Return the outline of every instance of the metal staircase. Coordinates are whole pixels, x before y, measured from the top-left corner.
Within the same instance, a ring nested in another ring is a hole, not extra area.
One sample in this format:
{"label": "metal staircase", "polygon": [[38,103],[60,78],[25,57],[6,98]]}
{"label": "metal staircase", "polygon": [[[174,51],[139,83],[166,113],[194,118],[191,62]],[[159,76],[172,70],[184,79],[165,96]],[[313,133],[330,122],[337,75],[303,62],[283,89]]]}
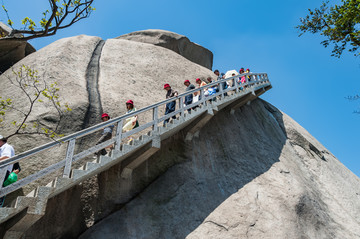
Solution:
{"label": "metal staircase", "polygon": [[[6,231],[4,238],[20,238],[23,234],[29,228],[46,213],[46,206],[49,199],[95,175],[100,173],[119,163],[136,152],[136,157],[126,165],[120,176],[124,178],[130,178],[134,170],[160,149],[162,141],[180,131],[186,129],[186,140],[191,140],[208,121],[213,117],[215,113],[227,107],[232,114],[235,109],[251,101],[271,88],[271,84],[266,73],[247,73],[212,83],[200,88],[186,92],[178,96],[149,106],[132,113],[124,115],[67,136],[56,142],[52,142],[33,149],[6,160],[0,162],[0,183],[4,179],[7,166],[28,158],[63,143],[67,143],[67,150],[65,159],[20,180],[0,190],[0,197],[6,195],[35,181],[44,177],[49,178],[49,174],[63,168],[63,175],[54,179],[45,186],[39,186],[28,195],[17,197],[13,207],[0,208],[0,225],[3,226],[12,219],[11,225]],[[103,129],[110,125],[117,125],[116,133],[113,138],[101,144],[94,146],[74,155],[76,142],[80,142],[80,138]],[[153,118],[144,123],[139,127],[126,133],[122,132],[122,127],[125,120],[133,116],[151,112]],[[73,163],[88,156],[92,155],[99,150],[114,144],[113,150],[106,156],[101,156],[91,162],[87,162],[79,168],[74,168]],[[177,110],[170,114],[159,117],[159,108],[175,100],[179,102]],[[187,106],[183,104],[185,96],[200,91],[201,99],[199,101]],[[208,97],[204,96],[204,89],[216,85],[221,88],[217,94]],[[140,134],[143,134],[129,143],[121,143],[128,137]],[[223,90],[221,82],[234,82],[232,87]],[[249,76],[249,80],[242,84],[236,80],[243,75]],[[177,117],[163,127],[162,122],[173,116]],[[209,101],[215,97],[217,101]]]}

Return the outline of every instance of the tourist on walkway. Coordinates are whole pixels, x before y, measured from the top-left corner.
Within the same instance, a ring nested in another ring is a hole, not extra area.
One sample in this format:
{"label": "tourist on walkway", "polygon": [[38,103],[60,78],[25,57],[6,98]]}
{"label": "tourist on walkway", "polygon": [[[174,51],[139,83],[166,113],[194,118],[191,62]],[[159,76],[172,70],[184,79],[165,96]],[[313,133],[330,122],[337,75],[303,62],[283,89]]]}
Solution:
{"label": "tourist on walkway", "polygon": [[222,76],[220,76],[220,74],[219,70],[215,70],[214,73],[217,77],[217,81],[218,81],[222,80]]}
{"label": "tourist on walkway", "polygon": [[[196,84],[198,84],[198,88],[202,88],[201,87],[206,85],[206,83],[199,78],[196,79]],[[194,95],[198,97],[198,100],[201,100],[201,92],[199,91],[200,92],[195,92]],[[205,96],[208,95],[207,89],[204,89],[204,94]]]}
{"label": "tourist on walkway", "polygon": [[[227,89],[228,88],[228,84],[225,80],[222,84],[223,90]],[[225,79],[225,73],[221,73],[221,75],[220,73],[221,79]],[[227,91],[226,93],[225,91],[224,96],[228,96]]]}
{"label": "tourist on walkway", "polygon": [[[208,97],[209,96],[215,95],[218,91],[218,86],[216,85],[214,85],[212,86],[207,89],[208,93]],[[209,84],[213,83],[212,80],[212,78],[210,77],[208,77],[207,80]],[[214,98],[210,99],[210,103],[212,101],[216,101],[216,97],[212,97]]]}
{"label": "tourist on walkway", "polygon": [[[132,113],[132,112],[136,111],[136,107],[135,109],[134,104],[132,100],[128,100],[127,102],[126,100],[126,106],[127,110],[126,114]],[[130,130],[135,128],[139,127],[138,118],[138,116],[135,116],[131,118],[128,120],[132,122],[131,123],[132,126]]]}
{"label": "tourist on walkway", "polygon": [[[169,84],[165,84],[164,86],[164,90],[166,90],[166,99],[170,99],[170,98],[178,96],[178,92],[171,89],[171,86]],[[165,113],[165,115],[169,114],[175,111],[176,106],[176,102],[175,100],[166,104]],[[170,119],[168,118],[164,120],[164,126],[168,123]],[[176,115],[172,116],[173,119],[176,119]]]}
{"label": "tourist on walkway", "polygon": [[[185,106],[188,105],[192,104],[193,102],[193,94],[188,94],[190,95],[185,96],[185,98],[184,102]],[[186,87],[186,91],[189,91],[195,89],[195,86],[192,84],[191,84],[189,80],[185,80],[184,83],[184,84],[187,88]],[[191,108],[189,108],[188,111],[189,113],[191,110]]]}
{"label": "tourist on walkway", "polygon": [[[110,125],[105,128],[104,129],[102,134],[100,138],[97,142],[96,145],[100,144],[112,138],[112,134],[114,127],[114,125]],[[110,117],[107,113],[103,113],[101,116],[101,120],[104,122],[108,121],[110,118]],[[97,156],[104,155],[108,154],[107,153],[107,152],[105,148],[104,148],[94,154]]]}
{"label": "tourist on walkway", "polygon": [[[250,68],[246,69],[245,73],[251,73],[250,69],[248,69]],[[248,81],[251,81],[251,77],[249,74],[247,77]]]}
{"label": "tourist on walkway", "polygon": [[[139,127],[138,117],[137,115],[126,119],[123,126],[122,131],[125,132],[131,131],[131,130],[136,128]],[[126,100],[126,106],[127,110],[126,114],[129,114],[137,110],[136,109],[134,106],[134,102],[132,100],[128,100],[127,102]],[[129,143],[134,140],[133,139],[130,135],[127,140],[127,143]]]}
{"label": "tourist on walkway", "polygon": [[[13,147],[7,143],[7,139],[1,135],[0,136],[0,161],[10,158],[15,156],[15,152]],[[18,174],[21,170],[20,165],[17,161],[17,163],[9,165],[7,168],[6,174],[3,182],[0,182],[4,185],[3,186],[8,186],[4,184],[9,177],[11,173]],[[0,198],[0,207],[2,207],[4,203],[5,199],[5,196]],[[17,180],[17,176],[16,175],[16,179],[15,182]]]}
{"label": "tourist on walkway", "polygon": [[[243,84],[246,83],[246,76],[242,76],[239,80],[241,81],[239,83]],[[239,72],[240,74],[244,74],[245,72],[244,68],[241,68]]]}

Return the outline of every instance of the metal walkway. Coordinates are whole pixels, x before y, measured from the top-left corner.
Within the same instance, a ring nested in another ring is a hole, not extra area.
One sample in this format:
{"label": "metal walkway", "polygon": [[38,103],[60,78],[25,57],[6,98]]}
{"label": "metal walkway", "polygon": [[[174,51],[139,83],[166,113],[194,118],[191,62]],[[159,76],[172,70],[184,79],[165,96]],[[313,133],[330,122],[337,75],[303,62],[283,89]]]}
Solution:
{"label": "metal walkway", "polygon": [[[49,199],[93,176],[102,172],[119,163],[136,152],[140,154],[125,167],[121,173],[122,178],[130,178],[133,170],[143,163],[161,147],[161,141],[173,135],[186,127],[186,140],[191,140],[208,121],[213,117],[216,112],[228,107],[231,113],[237,108],[255,99],[260,95],[272,88],[271,84],[266,73],[247,73],[212,83],[200,88],[189,91],[178,96],[152,105],[83,130],[62,138],[57,142],[52,142],[33,149],[6,160],[0,162],[0,183],[4,180],[7,166],[20,161],[25,162],[30,157],[50,149],[61,144],[67,144],[66,158],[50,166],[24,178],[0,190],[0,197],[15,191],[39,179],[46,178],[48,179],[51,173],[63,169],[62,176],[55,178],[45,186],[39,186],[28,195],[17,197],[14,207],[8,207],[0,208],[0,225],[10,220],[16,220],[6,232],[4,238],[20,238],[23,234],[29,228],[46,213],[46,206]],[[85,136],[103,129],[110,125],[116,125],[116,134],[112,139],[78,153],[74,154],[76,144]],[[151,118],[137,128],[125,133],[122,132],[122,126],[127,118],[147,113],[152,114]],[[76,169],[73,167],[73,163],[91,155],[103,148],[114,145],[114,147],[108,156],[103,156]],[[164,116],[159,116],[159,108],[174,100],[178,101],[178,109],[172,113]],[[201,100],[186,107],[183,103],[186,96],[200,90]],[[219,84],[220,92],[208,97],[204,97],[204,89]],[[121,143],[131,136],[139,135],[139,133],[144,133],[129,143]],[[238,78],[246,75],[251,78],[242,84],[237,82]],[[221,82],[233,82],[234,86],[223,89]],[[167,125],[163,127],[162,122],[174,115],[177,119],[171,119]],[[217,101],[208,101],[215,97]]]}

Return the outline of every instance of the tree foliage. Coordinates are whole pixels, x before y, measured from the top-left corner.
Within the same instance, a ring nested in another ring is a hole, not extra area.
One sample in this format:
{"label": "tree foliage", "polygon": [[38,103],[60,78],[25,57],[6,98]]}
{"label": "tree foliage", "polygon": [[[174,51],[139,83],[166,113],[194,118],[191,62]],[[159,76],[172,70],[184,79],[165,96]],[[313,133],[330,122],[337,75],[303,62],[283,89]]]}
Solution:
{"label": "tree foliage", "polygon": [[[43,78],[39,76],[38,71],[24,65],[22,65],[19,70],[15,71],[15,70],[12,71],[13,77],[9,76],[6,76],[12,85],[19,89],[26,99],[26,108],[17,104],[10,98],[4,98],[0,96],[0,128],[10,128],[13,130],[6,136],[9,138],[15,135],[22,135],[37,134],[44,135],[51,138],[61,137],[58,131],[60,123],[64,116],[65,112],[71,111],[68,104],[64,104],[60,102],[59,88],[57,82],[46,82]],[[57,117],[55,125],[47,125],[38,118],[35,120],[30,120],[30,116],[34,114],[34,109],[40,104],[46,104],[46,107],[53,107],[57,113]],[[10,121],[6,119],[6,116],[17,113],[22,117],[15,121]]]}
{"label": "tree foliage", "polygon": [[66,28],[83,19],[88,18],[95,9],[92,5],[94,0],[49,0],[49,9],[45,10],[42,14],[41,20],[37,23],[30,18],[26,16],[21,22],[23,26],[21,29],[14,29],[14,23],[11,19],[8,11],[4,5],[2,5],[3,10],[6,14],[7,18],[7,24],[13,29],[9,36],[0,36],[0,40],[30,40],[30,39],[55,35],[58,30]]}
{"label": "tree foliage", "polygon": [[300,36],[307,32],[314,33],[312,34],[319,33],[327,38],[320,43],[326,47],[327,47],[331,44],[335,46],[332,51],[332,56],[340,57],[344,50],[347,49],[356,56],[360,55],[359,49],[360,45],[360,0],[342,0],[340,5],[329,6],[329,1],[324,2],[320,7],[313,10],[309,9],[309,14],[304,18],[300,18],[301,24],[295,27],[301,31]]}

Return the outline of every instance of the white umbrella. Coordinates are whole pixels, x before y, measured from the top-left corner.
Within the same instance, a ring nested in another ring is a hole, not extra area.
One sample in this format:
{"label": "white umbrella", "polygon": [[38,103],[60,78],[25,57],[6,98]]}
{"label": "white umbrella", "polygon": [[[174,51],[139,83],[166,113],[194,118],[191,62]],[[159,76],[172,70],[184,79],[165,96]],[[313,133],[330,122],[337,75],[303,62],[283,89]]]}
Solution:
{"label": "white umbrella", "polygon": [[225,75],[225,79],[228,78],[232,77],[234,75],[232,74],[239,75],[239,73],[235,70],[229,70],[231,71],[227,71]]}

